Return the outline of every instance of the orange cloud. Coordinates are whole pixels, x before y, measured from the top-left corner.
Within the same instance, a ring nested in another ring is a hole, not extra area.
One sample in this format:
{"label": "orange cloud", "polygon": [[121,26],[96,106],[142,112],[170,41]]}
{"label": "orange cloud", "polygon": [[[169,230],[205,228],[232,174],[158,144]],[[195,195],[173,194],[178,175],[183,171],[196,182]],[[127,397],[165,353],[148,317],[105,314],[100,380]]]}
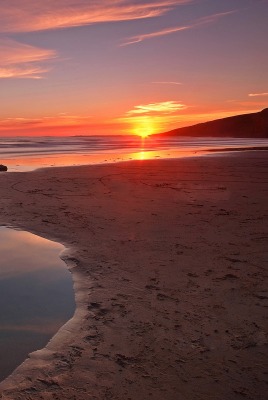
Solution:
{"label": "orange cloud", "polygon": [[218,19],[227,15],[234,14],[235,10],[226,12],[214,14],[206,17],[201,18],[197,20],[193,23],[189,25],[168,28],[153,32],[150,33],[133,36],[127,39],[126,40],[125,42],[120,45],[121,47],[141,42],[145,40],[152,39],[158,37],[169,35],[177,32],[182,31],[193,29],[206,24],[212,23],[218,20]]}
{"label": "orange cloud", "polygon": [[128,133],[136,134],[141,136],[145,136],[160,132],[169,125],[170,121],[174,118],[178,119],[178,112],[183,110],[187,108],[187,106],[179,102],[173,101],[166,101],[164,102],[151,103],[144,105],[136,105],[133,109],[128,111],[125,116],[118,119],[118,121],[125,124],[129,127],[128,129]]}
{"label": "orange cloud", "polygon": [[0,39],[0,58],[1,62],[0,73],[0,78],[32,78],[37,79],[41,78],[42,74],[50,69],[43,67],[35,64],[37,63],[49,60],[56,57],[55,51],[46,49],[42,49],[28,45],[16,42],[16,41],[8,39]]}
{"label": "orange cloud", "polygon": [[247,96],[251,97],[266,96],[268,96],[268,92],[264,92],[262,93],[252,93]]}
{"label": "orange cloud", "polygon": [[173,101],[164,101],[166,102],[152,103],[145,105],[139,105],[135,106],[132,110],[128,111],[127,114],[128,116],[140,114],[169,114],[185,109],[186,107],[184,104]]}
{"label": "orange cloud", "polygon": [[41,135],[52,136],[84,135],[101,134],[123,134],[127,132],[129,124],[125,121],[120,121],[116,119],[99,119],[93,116],[88,115],[84,116],[78,115],[70,115],[65,113],[61,113],[57,115],[45,116],[36,117],[38,118],[11,117],[0,119],[0,136],[18,136],[37,136]]}
{"label": "orange cloud", "polygon": [[55,135],[83,134],[117,133],[121,134],[137,132],[142,129],[147,132],[154,133],[158,132],[163,125],[167,125],[169,120],[173,118],[178,118],[178,112],[187,108],[184,104],[174,101],[165,101],[167,102],[152,103],[144,105],[138,105],[121,117],[117,118],[101,120],[93,116],[87,116],[71,115],[63,113],[53,116],[44,116],[37,118],[11,117],[0,120],[0,133],[9,135],[21,135],[25,134],[30,135],[50,134]]}
{"label": "orange cloud", "polygon": [[78,126],[85,125],[91,121],[91,116],[78,116],[68,115],[63,113],[56,116],[46,116],[38,118],[30,118],[16,117],[8,118],[0,120],[0,130],[13,130],[30,128],[30,129],[46,127],[55,127],[62,126],[60,127],[69,126]]}
{"label": "orange cloud", "polygon": [[41,30],[64,28],[113,21],[121,21],[156,17],[164,14],[179,5],[191,2],[193,0],[153,0],[142,3],[138,0],[103,0],[95,1],[81,0],[78,2],[71,0],[22,0],[10,0],[1,3],[0,8],[0,31],[5,32],[27,32]]}

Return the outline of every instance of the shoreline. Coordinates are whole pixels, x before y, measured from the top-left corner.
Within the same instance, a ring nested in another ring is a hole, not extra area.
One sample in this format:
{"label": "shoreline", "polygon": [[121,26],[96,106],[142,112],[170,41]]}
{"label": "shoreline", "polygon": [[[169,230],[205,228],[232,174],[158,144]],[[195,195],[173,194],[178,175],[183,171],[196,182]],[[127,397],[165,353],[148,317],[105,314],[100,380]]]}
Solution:
{"label": "shoreline", "polygon": [[0,325],[0,382],[7,378],[27,357],[29,353],[46,346],[47,343],[69,319],[73,316],[75,309],[73,282],[71,275],[67,269],[66,265],[59,255],[65,247],[57,242],[50,241],[25,231],[4,226],[0,226],[0,251],[1,259],[0,266],[1,284]]}
{"label": "shoreline", "polygon": [[[63,399],[104,398],[156,399],[177,400],[179,394],[185,399],[206,399],[216,392],[218,399],[239,399],[244,395],[264,400],[263,367],[254,371],[254,362],[265,365],[267,334],[263,327],[266,296],[260,289],[265,272],[263,268],[266,231],[265,197],[268,189],[267,174],[268,161],[266,152],[246,154],[237,156],[133,161],[114,164],[50,168],[17,174],[0,175],[0,223],[9,224],[61,243],[68,249],[63,258],[72,273],[78,305],[77,315],[61,328],[45,349],[36,352],[8,378],[0,384],[3,399],[52,399],[53,393]],[[253,246],[255,258],[248,251]],[[251,304],[254,298],[262,305]],[[236,318],[231,315],[234,310]]]}
{"label": "shoreline", "polygon": [[[165,160],[198,157],[210,156],[214,153],[215,157],[219,153],[226,154],[235,152],[254,151],[266,151],[268,146],[260,145],[244,145],[232,144],[231,147],[219,147],[215,142],[214,147],[205,146],[200,143],[198,147],[194,147],[190,140],[188,147],[172,148],[165,148],[152,145],[147,146],[145,141],[145,146],[141,144],[140,149],[136,149],[133,153],[129,148],[129,152],[123,151],[118,153],[108,152],[101,152],[85,153],[75,152],[71,154],[69,152],[53,153],[47,154],[43,159],[41,153],[31,154],[26,154],[13,158],[4,158],[3,161],[9,167],[8,172],[31,172],[37,169],[52,168],[67,168],[71,166],[102,165],[111,165],[123,162],[146,160],[152,160],[160,158]],[[207,137],[204,140],[215,140],[215,138]],[[240,140],[251,140],[246,138],[240,138]],[[267,142],[267,138],[262,140]],[[224,138],[227,139],[236,139],[234,138]],[[194,138],[187,138],[192,140]]]}
{"label": "shoreline", "polygon": [[266,151],[268,150],[268,146],[253,146],[249,147],[239,147],[235,148],[235,147],[230,148],[214,149],[209,149],[206,151],[211,152],[224,152],[222,153],[235,152],[252,151]]}

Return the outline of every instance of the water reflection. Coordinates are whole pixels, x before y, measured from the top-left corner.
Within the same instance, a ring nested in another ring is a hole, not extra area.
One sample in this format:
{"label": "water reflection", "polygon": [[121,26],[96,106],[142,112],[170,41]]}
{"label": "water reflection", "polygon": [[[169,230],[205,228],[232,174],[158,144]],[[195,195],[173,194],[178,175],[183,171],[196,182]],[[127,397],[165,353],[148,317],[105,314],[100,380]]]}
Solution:
{"label": "water reflection", "polygon": [[8,376],[27,356],[29,352],[42,348],[57,331],[73,314],[75,307],[71,276],[67,269],[65,263],[59,258],[59,254],[64,248],[61,244],[49,241],[27,232],[17,231],[0,226],[0,350],[0,381]]}
{"label": "water reflection", "polygon": [[64,137],[0,138],[0,144],[1,162],[8,166],[8,171],[27,171],[42,167],[107,163],[112,163],[120,161],[153,159],[157,157],[166,158],[174,158],[199,156],[207,154],[211,149],[246,148],[255,146],[264,148],[268,146],[268,139],[228,138],[199,138],[150,136],[145,138],[141,138],[137,136],[114,136],[98,136]]}
{"label": "water reflection", "polygon": [[[5,158],[5,165],[7,165],[9,171],[13,172],[24,171],[30,171],[39,168],[73,166],[95,164],[115,163],[120,161],[139,160],[144,160],[158,158],[169,158],[192,157],[198,155],[198,151],[186,148],[182,150],[155,150],[143,148],[131,153],[111,153],[89,154],[76,154],[70,155],[62,154],[59,156],[33,157],[21,157],[14,159]],[[199,149],[199,155],[209,154],[205,150]]]}

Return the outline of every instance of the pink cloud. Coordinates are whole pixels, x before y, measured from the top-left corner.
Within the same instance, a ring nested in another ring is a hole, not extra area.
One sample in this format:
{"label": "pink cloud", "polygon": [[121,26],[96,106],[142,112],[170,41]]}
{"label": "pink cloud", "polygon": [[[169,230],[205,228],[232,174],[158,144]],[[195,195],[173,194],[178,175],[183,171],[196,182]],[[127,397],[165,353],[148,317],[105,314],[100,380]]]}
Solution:
{"label": "pink cloud", "polygon": [[18,66],[14,67],[12,66],[8,66],[10,67],[3,67],[5,68],[0,67],[0,79],[7,78],[24,78],[37,79],[41,79],[43,74],[49,70],[44,68],[38,67],[33,67],[29,66],[23,67]]}
{"label": "pink cloud", "polygon": [[37,79],[41,78],[43,73],[47,72],[49,69],[46,67],[40,66],[39,63],[52,59],[56,57],[56,52],[52,50],[47,49],[43,49],[20,43],[13,40],[7,39],[0,39],[0,58],[1,62],[0,71],[0,78],[32,78]]}
{"label": "pink cloud", "polygon": [[175,7],[182,4],[192,2],[192,0],[152,0],[145,3],[135,0],[102,0],[96,1],[80,0],[76,2],[72,0],[9,0],[1,3],[0,8],[0,31],[5,32],[24,32],[71,27],[105,22],[130,20],[155,17],[163,15]]}
{"label": "pink cloud", "polygon": [[204,25],[212,23],[223,17],[234,13],[236,11],[229,11],[227,12],[215,14],[201,18],[197,20],[193,23],[188,25],[175,27],[167,28],[149,33],[145,34],[136,35],[129,38],[123,43],[119,46],[125,46],[141,42],[145,40],[152,39],[158,37],[169,35],[178,32],[193,29],[201,26]]}

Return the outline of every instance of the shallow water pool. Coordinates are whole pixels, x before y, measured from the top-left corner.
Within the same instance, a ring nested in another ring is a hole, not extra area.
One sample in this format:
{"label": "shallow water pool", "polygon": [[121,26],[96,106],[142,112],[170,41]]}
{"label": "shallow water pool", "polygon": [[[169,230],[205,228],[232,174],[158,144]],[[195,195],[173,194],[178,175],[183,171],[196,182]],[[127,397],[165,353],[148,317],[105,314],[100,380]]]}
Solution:
{"label": "shallow water pool", "polygon": [[75,307],[73,287],[71,275],[66,266],[59,256],[60,252],[64,250],[64,246],[58,243],[44,239],[28,232],[15,230],[0,226],[0,381],[7,377],[19,364],[25,360],[30,352],[43,348],[60,327],[72,317]]}

